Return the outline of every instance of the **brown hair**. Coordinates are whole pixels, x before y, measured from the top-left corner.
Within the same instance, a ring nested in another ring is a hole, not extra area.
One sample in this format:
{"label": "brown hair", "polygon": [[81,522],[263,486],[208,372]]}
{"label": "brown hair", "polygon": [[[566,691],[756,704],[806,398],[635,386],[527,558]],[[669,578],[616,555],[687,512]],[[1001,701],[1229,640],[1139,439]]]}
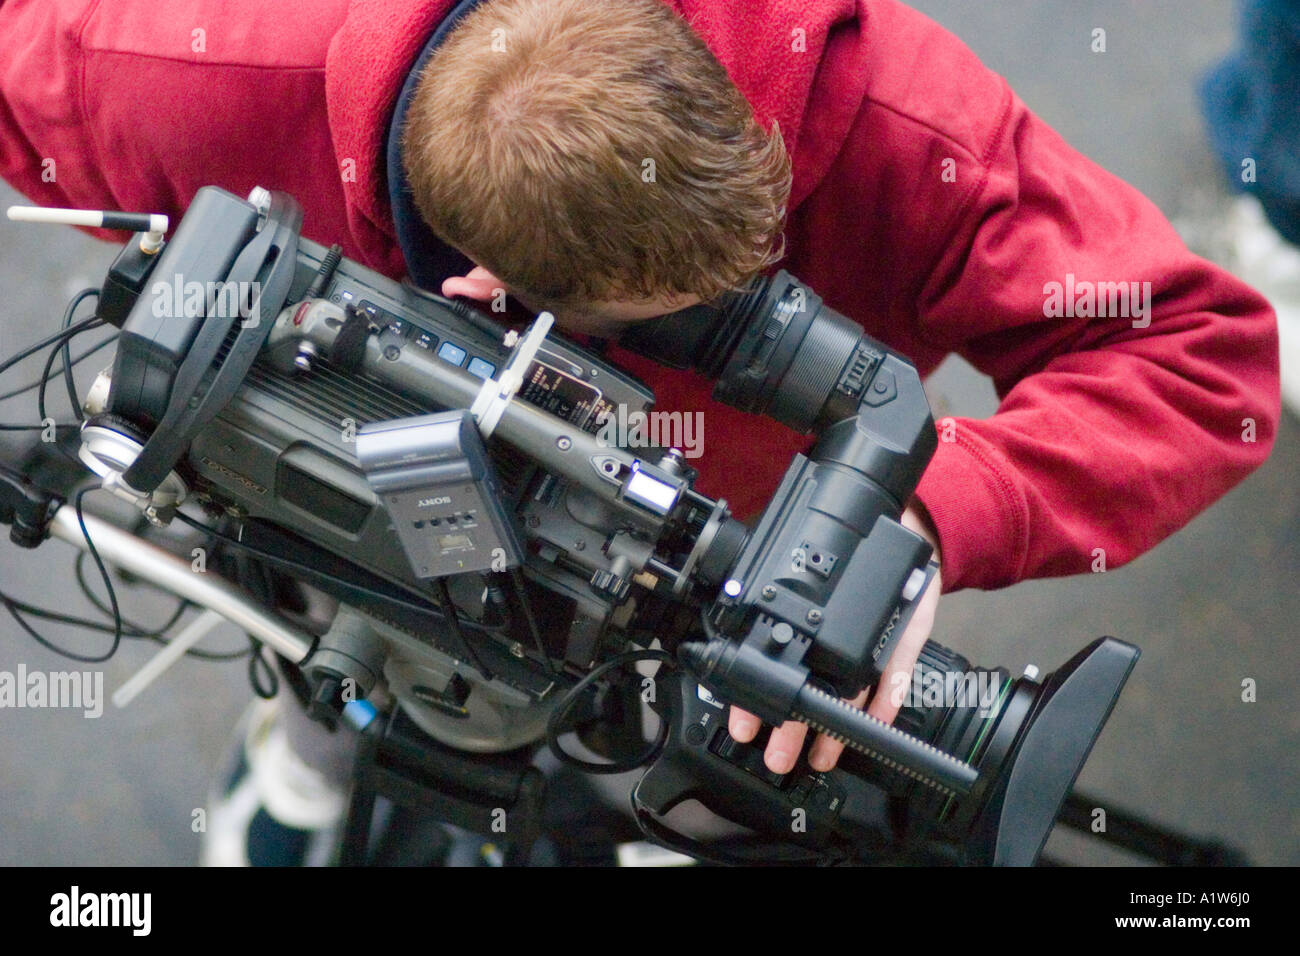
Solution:
{"label": "brown hair", "polygon": [[790,187],[790,163],[778,128],[765,132],[727,73],[687,23],[660,0],[487,0],[456,26],[421,75],[403,134],[403,158],[417,207],[437,237],[456,247],[517,291],[551,307],[595,301],[694,293],[707,300],[746,281],[781,257],[780,239]]}

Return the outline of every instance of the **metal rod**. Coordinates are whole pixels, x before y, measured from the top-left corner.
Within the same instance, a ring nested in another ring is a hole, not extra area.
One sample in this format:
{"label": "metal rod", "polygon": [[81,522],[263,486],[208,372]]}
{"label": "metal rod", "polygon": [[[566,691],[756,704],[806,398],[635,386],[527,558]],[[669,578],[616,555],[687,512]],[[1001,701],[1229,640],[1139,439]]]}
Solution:
{"label": "metal rod", "polygon": [[192,622],[150,659],[112,695],[112,703],[122,709],[175,663],[189,650],[226,619],[214,610],[206,610]]}
{"label": "metal rod", "polygon": [[[1075,829],[1121,849],[1167,865],[1178,866],[1249,866],[1249,860],[1236,848],[1213,839],[1200,839],[1163,827],[1111,806],[1105,801],[1089,795],[1072,792],[1067,796],[1057,820],[1059,824]],[[1094,812],[1105,807],[1105,828],[1099,831],[1094,828]]]}
{"label": "metal rod", "polygon": [[[126,570],[164,589],[214,611],[295,663],[301,662],[313,646],[313,639],[304,632],[267,612],[239,588],[214,573],[194,571],[189,562],[159,547],[92,515],[84,514],[86,528],[98,552],[105,562]],[[82,549],[89,550],[73,507],[59,507],[49,526],[50,534]]]}

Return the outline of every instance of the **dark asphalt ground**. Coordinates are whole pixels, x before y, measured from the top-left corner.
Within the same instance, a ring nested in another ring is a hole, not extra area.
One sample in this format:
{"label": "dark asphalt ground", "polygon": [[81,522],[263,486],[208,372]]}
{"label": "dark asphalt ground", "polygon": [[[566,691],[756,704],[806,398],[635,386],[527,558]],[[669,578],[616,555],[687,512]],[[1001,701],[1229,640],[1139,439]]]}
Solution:
{"label": "dark asphalt ground", "polygon": [[[1170,827],[1235,844],[1259,864],[1300,864],[1300,641],[1300,495],[1300,421],[1287,417],[1270,461],[1177,535],[1127,567],[1091,576],[1026,583],[998,593],[964,593],[944,598],[934,636],[984,665],[1057,667],[1094,636],[1112,634],[1140,645],[1144,654],[1079,783],[1104,808],[1137,812]],[[1148,0],[1142,4],[1093,0],[920,0],[915,5],[957,33],[1039,113],[1081,151],[1145,191],[1172,219],[1215,199],[1215,185],[1194,100],[1193,80],[1233,43],[1232,7],[1218,0]],[[201,806],[235,720],[251,697],[243,665],[183,662],[129,708],[91,721],[70,710],[0,711],[0,864],[191,864],[198,858],[191,811]],[[116,249],[64,228],[0,223],[0,357],[52,331],[73,291],[99,283]],[[12,594],[73,613],[92,613],[73,583],[71,547],[55,542],[29,553],[5,542],[0,543],[0,587]],[[983,416],[996,407],[991,387],[965,364],[952,359],[927,383],[939,412]],[[66,664],[0,618],[0,670],[62,670]],[[1051,856],[1074,863],[1127,862],[1095,837],[1059,833],[1047,845]],[[169,613],[169,601],[146,590],[123,589],[123,605],[137,620],[159,622]],[[117,687],[153,650],[132,643],[104,668],[106,689]],[[0,402],[0,421],[36,421],[34,398]],[[104,637],[52,630],[66,644],[88,654],[104,647]],[[0,392],[35,378],[40,366],[30,362],[0,379]],[[1107,53],[1088,50],[1093,28],[1107,29]],[[1257,701],[1240,700],[1244,678],[1257,681]],[[79,371],[83,390],[103,362],[90,361]],[[66,415],[62,388],[54,388],[51,402]],[[0,187],[0,206],[22,200]],[[214,643],[238,648],[233,630]]]}

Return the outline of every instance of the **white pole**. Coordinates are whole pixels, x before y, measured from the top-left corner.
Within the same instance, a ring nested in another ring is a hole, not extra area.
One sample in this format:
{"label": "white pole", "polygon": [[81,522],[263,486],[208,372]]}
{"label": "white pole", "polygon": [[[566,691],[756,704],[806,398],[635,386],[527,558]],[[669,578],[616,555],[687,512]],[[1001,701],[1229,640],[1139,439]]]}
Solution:
{"label": "white pole", "polygon": [[209,609],[204,611],[179,634],[171,640],[136,673],[113,694],[112,701],[116,707],[123,708],[182,656],[215,628],[226,620],[221,614]]}
{"label": "white pole", "polygon": [[[155,252],[161,246],[162,238],[169,228],[169,218],[164,214],[129,214],[90,210],[21,206],[12,206],[7,208],[7,217],[12,221],[49,224],[60,224],[96,228],[130,228],[134,231],[143,231],[148,234],[142,244],[146,252]],[[106,216],[109,223],[105,227]]]}
{"label": "white pole", "polygon": [[7,218],[13,221],[35,223],[61,224],[99,228],[103,225],[103,211],[20,206],[10,206],[7,211]]}

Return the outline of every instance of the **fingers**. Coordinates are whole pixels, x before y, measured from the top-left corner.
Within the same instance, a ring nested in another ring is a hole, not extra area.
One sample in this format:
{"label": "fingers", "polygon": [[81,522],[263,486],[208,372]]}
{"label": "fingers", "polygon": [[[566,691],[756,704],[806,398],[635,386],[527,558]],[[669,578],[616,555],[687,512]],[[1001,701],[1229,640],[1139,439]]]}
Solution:
{"label": "fingers", "polygon": [[463,296],[478,301],[491,301],[505,285],[493,274],[481,266],[475,266],[466,276],[455,276],[445,279],[442,285],[442,296],[449,298]]}
{"label": "fingers", "polygon": [[[893,652],[867,712],[870,716],[892,725],[907,694],[917,660],[933,629],[942,585],[941,571],[937,571],[915,611],[902,637]],[[842,754],[843,745],[824,735],[820,735],[810,749],[809,764],[815,771],[826,772],[833,768]],[[867,694],[866,690],[851,703],[860,708],[866,700]]]}
{"label": "fingers", "polygon": [[754,739],[760,728],[761,722],[757,716],[733,706],[730,710],[728,727],[731,737],[742,743],[747,743]]}
{"label": "fingers", "polygon": [[790,772],[794,768],[809,728],[802,723],[788,721],[772,731],[765,753],[765,764],[771,772],[783,774]]}
{"label": "fingers", "polygon": [[[928,586],[903,635],[893,652],[876,694],[867,710],[869,715],[889,724],[894,722],[906,696],[917,660],[933,629],[942,583],[940,570]],[[804,724],[788,721],[772,732],[765,753],[765,765],[774,773],[789,773],[794,767],[808,730]],[[842,744],[821,734],[809,749],[808,761],[812,769],[822,773],[833,769],[844,749]],[[752,741],[760,730],[761,720],[751,713],[731,707],[728,726],[732,737],[743,744]],[[865,690],[850,702],[861,708],[869,695]]]}
{"label": "fingers", "polygon": [[[765,766],[774,773],[788,773],[793,769],[803,745],[808,730],[804,724],[788,721],[772,731],[765,752]],[[728,729],[733,738],[742,743],[753,741],[761,726],[761,721],[754,715],[733,706],[730,711]]]}

